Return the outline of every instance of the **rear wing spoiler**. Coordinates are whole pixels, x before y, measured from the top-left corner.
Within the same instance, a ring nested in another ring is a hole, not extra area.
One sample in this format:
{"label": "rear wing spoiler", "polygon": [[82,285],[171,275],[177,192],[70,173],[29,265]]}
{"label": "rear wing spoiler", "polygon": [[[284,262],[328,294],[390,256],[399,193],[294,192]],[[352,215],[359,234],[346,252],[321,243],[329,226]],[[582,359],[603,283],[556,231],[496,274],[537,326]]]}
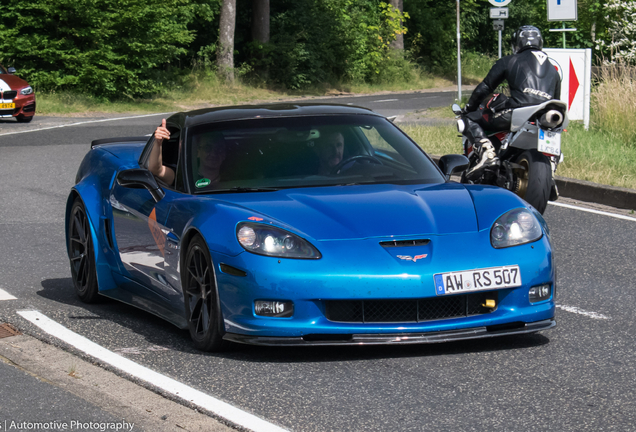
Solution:
{"label": "rear wing spoiler", "polygon": [[146,136],[126,137],[121,137],[109,138],[94,140],[91,143],[91,149],[98,145],[113,144],[129,143],[138,142],[147,142],[151,135]]}

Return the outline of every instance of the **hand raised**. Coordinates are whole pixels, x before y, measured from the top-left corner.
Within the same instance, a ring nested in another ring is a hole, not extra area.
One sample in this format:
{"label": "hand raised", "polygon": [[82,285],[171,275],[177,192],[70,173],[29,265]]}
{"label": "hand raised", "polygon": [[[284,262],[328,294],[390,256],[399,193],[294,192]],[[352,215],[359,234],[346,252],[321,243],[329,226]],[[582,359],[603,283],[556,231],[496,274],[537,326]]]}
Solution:
{"label": "hand raised", "polygon": [[161,126],[160,126],[156,128],[154,136],[156,140],[160,141],[164,139],[168,139],[170,138],[170,134],[167,128],[166,127],[166,119],[162,119],[162,121]]}

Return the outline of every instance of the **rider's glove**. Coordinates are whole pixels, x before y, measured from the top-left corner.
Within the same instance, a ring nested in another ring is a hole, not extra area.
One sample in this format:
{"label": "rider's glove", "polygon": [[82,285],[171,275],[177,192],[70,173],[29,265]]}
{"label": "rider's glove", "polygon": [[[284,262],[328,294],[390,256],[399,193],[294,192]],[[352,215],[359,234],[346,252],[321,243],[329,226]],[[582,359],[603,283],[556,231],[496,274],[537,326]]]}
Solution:
{"label": "rider's glove", "polygon": [[472,107],[471,105],[467,103],[465,106],[463,111],[466,113],[468,113],[472,112],[476,110],[476,107]]}

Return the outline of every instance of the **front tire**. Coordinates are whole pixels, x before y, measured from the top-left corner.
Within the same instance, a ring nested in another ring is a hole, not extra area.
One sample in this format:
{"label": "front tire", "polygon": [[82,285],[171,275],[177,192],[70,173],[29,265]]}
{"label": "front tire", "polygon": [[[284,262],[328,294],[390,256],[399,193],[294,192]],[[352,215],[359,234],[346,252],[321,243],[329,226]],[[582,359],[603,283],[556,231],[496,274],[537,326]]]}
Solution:
{"label": "front tire", "polygon": [[544,213],[550,196],[552,175],[550,162],[548,158],[544,155],[535,150],[527,150],[518,157],[515,162],[523,167],[523,170],[516,170],[517,184],[515,191],[519,196],[529,203],[542,214]]}
{"label": "front tire", "polygon": [[92,235],[90,225],[83,202],[78,196],[75,200],[71,209],[67,237],[68,252],[70,263],[72,279],[78,297],[85,303],[95,303],[99,301],[96,267],[92,239]]}
{"label": "front tire", "polygon": [[221,323],[220,304],[217,293],[215,276],[208,247],[204,240],[199,235],[191,241],[188,247],[185,260],[183,281],[186,318],[190,334],[196,349],[208,352],[218,352],[227,348],[228,343],[222,339],[223,333]]}

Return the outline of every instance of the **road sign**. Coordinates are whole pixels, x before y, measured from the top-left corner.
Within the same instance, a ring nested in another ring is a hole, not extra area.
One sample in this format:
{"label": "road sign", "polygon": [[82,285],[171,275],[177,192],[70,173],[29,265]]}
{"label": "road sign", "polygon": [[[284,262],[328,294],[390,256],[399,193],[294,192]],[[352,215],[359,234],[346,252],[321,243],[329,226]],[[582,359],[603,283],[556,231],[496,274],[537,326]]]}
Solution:
{"label": "road sign", "polygon": [[504,7],[500,8],[490,8],[490,18],[493,19],[507,19],[509,16],[509,11],[507,7]]}
{"label": "road sign", "polygon": [[559,49],[547,48],[543,50],[549,57],[550,62],[557,70],[562,78],[561,83],[561,92],[560,99],[568,105],[568,116],[570,120],[583,120],[586,130],[589,125],[590,96],[591,90],[591,65],[592,53],[591,49]]}
{"label": "road sign", "polygon": [[496,31],[503,31],[504,29],[504,21],[502,20],[493,20],[493,29]]}
{"label": "road sign", "polygon": [[512,0],[489,0],[489,3],[494,6],[497,7],[502,7],[506,6],[510,4]]}
{"label": "road sign", "polygon": [[577,21],[577,0],[547,0],[547,21]]}

